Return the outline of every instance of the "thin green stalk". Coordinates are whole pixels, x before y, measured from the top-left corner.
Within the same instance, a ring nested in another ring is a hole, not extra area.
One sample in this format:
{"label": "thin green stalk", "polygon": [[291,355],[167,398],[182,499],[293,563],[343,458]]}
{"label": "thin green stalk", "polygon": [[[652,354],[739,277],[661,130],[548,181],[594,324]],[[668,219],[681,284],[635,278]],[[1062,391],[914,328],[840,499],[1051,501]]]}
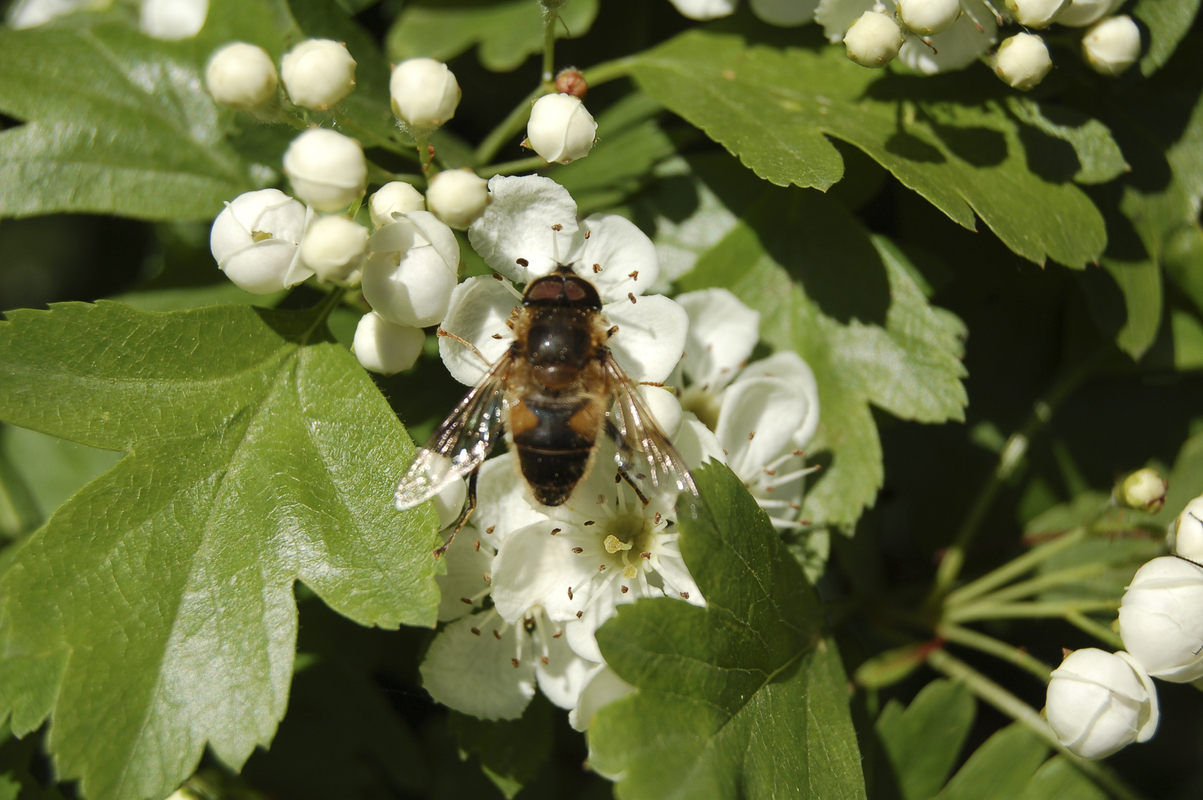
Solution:
{"label": "thin green stalk", "polygon": [[476,169],[478,176],[486,178],[496,175],[510,175],[535,171],[549,166],[548,162],[538,156],[495,164]]}
{"label": "thin green stalk", "polygon": [[958,589],[948,594],[944,600],[945,609],[963,605],[992,591],[1027,573],[1049,558],[1060,553],[1081,541],[1086,536],[1086,528],[1079,526],[1057,538],[1033,548],[1018,557]]}
{"label": "thin green stalk", "polygon": [[1117,650],[1124,649],[1122,638],[1108,627],[1102,625],[1079,611],[1068,611],[1065,615],[1066,621],[1105,644]]}
{"label": "thin green stalk", "polygon": [[941,649],[935,649],[928,655],[928,663],[932,668],[950,678],[964,682],[977,697],[1013,719],[1027,726],[1033,733],[1068,760],[1084,774],[1112,796],[1120,800],[1142,800],[1141,796],[1101,762],[1083,759],[1068,751],[1058,740],[1044,718],[1029,705],[968,665]]}
{"label": "thin green stalk", "polygon": [[1043,591],[1072,583],[1099,575],[1110,569],[1111,565],[1101,562],[1093,562],[1079,566],[1055,571],[1024,581],[1018,582],[998,591],[989,594],[988,599],[993,602],[1007,602],[1031,596]]}
{"label": "thin green stalk", "polygon": [[366,145],[379,147],[404,157],[411,157],[409,148],[394,140],[381,136],[359,124],[345,114],[336,111],[334,115],[337,123],[349,133]]}
{"label": "thin green stalk", "polygon": [[965,646],[996,657],[1007,663],[1013,664],[1027,671],[1047,684],[1052,668],[1023,650],[987,635],[952,623],[944,623],[937,627],[937,635],[948,641]]}
{"label": "thin green stalk", "polygon": [[545,9],[544,15],[543,48],[543,63],[541,79],[543,84],[549,86],[554,82],[555,66],[555,61],[554,57],[556,37],[555,28],[559,18],[558,10]]}
{"label": "thin green stalk", "polygon": [[433,163],[433,151],[429,143],[429,136],[421,136],[416,139],[416,144],[422,172],[427,182],[438,172]]}
{"label": "thin green stalk", "polygon": [[483,165],[488,164],[501,148],[524,128],[529,118],[531,106],[539,97],[551,93],[552,89],[546,85],[542,84],[516,105],[502,122],[488,134],[478,147],[475,153],[476,162]]}
{"label": "thin green stalk", "polygon": [[1042,618],[1064,618],[1066,614],[1073,612],[1108,611],[1116,610],[1120,604],[1116,600],[1097,600],[1095,601],[1063,601],[1004,603],[980,602],[947,610],[943,618],[945,622],[963,623],[991,619]]}
{"label": "thin green stalk", "polygon": [[627,77],[631,74],[634,65],[637,61],[637,56],[629,56],[602,63],[590,68],[583,73],[587,84],[590,89],[615,79]]}

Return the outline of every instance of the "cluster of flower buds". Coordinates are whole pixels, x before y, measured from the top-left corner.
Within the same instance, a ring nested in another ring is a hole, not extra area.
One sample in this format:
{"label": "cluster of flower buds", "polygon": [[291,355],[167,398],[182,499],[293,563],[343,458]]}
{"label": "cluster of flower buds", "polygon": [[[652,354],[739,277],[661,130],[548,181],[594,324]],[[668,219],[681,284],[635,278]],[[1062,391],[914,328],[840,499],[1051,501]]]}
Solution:
{"label": "cluster of flower buds", "polygon": [[282,79],[289,100],[296,106],[323,111],[338,103],[354,89],[356,63],[343,43],[323,39],[310,39],[302,42],[282,57],[279,74],[270,55],[259,46],[243,42],[229,43],[213,52],[208,61],[205,74],[207,90],[217,103],[263,116],[270,112],[278,100],[278,87]]}

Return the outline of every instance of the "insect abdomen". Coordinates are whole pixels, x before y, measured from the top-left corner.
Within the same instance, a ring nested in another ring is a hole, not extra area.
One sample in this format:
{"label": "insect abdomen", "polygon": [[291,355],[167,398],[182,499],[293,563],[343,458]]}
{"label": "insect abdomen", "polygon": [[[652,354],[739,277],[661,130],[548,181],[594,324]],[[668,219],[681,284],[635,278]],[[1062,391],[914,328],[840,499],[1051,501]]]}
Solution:
{"label": "insect abdomen", "polygon": [[530,485],[537,500],[544,505],[553,506],[562,504],[568,499],[576,485],[586,474],[602,417],[600,407],[592,397],[586,396],[567,402],[561,399],[529,397],[515,404],[510,411],[511,434],[523,476]]}

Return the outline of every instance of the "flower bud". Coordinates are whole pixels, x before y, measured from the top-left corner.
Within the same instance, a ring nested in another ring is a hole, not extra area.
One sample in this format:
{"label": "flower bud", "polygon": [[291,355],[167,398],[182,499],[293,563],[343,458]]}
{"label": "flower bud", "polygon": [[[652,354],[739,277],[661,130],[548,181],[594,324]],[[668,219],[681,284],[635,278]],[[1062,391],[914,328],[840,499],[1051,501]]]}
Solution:
{"label": "flower bud", "polygon": [[1026,91],[1039,84],[1051,69],[1052,64],[1047,47],[1039,36],[1025,33],[1019,33],[1004,40],[997,50],[995,61],[995,72],[1002,80],[1013,88]]}
{"label": "flower bud", "polygon": [[400,63],[394,68],[390,81],[391,106],[395,115],[410,128],[423,133],[435,130],[453,117],[461,96],[461,91],[454,75],[447,65],[429,58],[413,58]]}
{"label": "flower bud", "polygon": [[352,350],[363,367],[370,371],[385,375],[389,375],[406,370],[413,366],[423,349],[426,334],[419,328],[398,325],[388,321],[373,311],[363,316],[357,326],[353,341]]}
{"label": "flower bud", "polygon": [[587,93],[588,87],[583,74],[575,68],[566,68],[556,76],[554,85],[557,93],[567,94],[583,100]]}
{"label": "flower bud", "polygon": [[281,63],[281,79],[292,103],[307,108],[324,110],[337,103],[354,90],[356,62],[343,44],[328,39],[309,39],[299,44],[283,57]]}
{"label": "flower bud", "polygon": [[371,196],[369,203],[370,218],[374,227],[379,228],[394,221],[396,214],[403,215],[412,211],[425,210],[426,204],[422,194],[410,184],[402,181],[394,181],[384,185]]}
{"label": "flower bud", "polygon": [[1124,507],[1156,514],[1164,504],[1168,483],[1155,470],[1144,468],[1129,474],[1116,490],[1116,500]]}
{"label": "flower bud", "polygon": [[1136,572],[1122,600],[1119,615],[1120,633],[1127,650],[1152,676],[1172,682],[1189,682],[1203,676],[1203,568],[1183,559],[1168,556],[1152,559]]}
{"label": "flower bud", "polygon": [[414,327],[424,327],[440,323],[446,315],[452,290],[456,287],[460,246],[451,229],[428,212],[414,211],[379,229],[369,239],[369,257],[363,271],[361,288],[365,298],[377,313],[393,323]]}
{"label": "flower bud", "polygon": [[1009,12],[1020,25],[1032,28],[1045,28],[1057,21],[1059,16],[1070,4],[1070,0],[1006,0],[1006,6]]}
{"label": "flower bud", "polygon": [[539,98],[533,105],[528,126],[528,143],[545,161],[565,164],[588,155],[596,139],[597,124],[579,99],[567,94],[551,94]]}
{"label": "flower bud", "polygon": [[1057,23],[1069,27],[1082,27],[1092,24],[1122,4],[1122,0],[1104,0],[1070,0],[1069,4],[1060,14],[1057,18]]}
{"label": "flower bud", "polygon": [[301,242],[301,258],[306,267],[311,269],[323,280],[344,284],[358,282],[358,273],[366,258],[368,231],[365,227],[349,219],[339,216],[326,216],[316,220],[310,225]]}
{"label": "flower bud", "polygon": [[866,10],[849,28],[843,40],[846,46],[848,58],[862,66],[874,68],[884,66],[898,55],[904,41],[901,29],[893,19],[884,13]]}
{"label": "flower bud", "polygon": [[215,51],[210,58],[206,67],[206,85],[209,92],[217,103],[242,110],[249,110],[257,107],[274,97],[278,86],[277,72],[270,56],[260,47],[242,42],[233,42]]}
{"label": "flower bud", "polygon": [[214,221],[210,239],[211,251],[218,265],[235,284],[247,291],[258,294],[266,294],[282,290],[303,281],[314,273],[300,264],[299,245],[305,232],[307,213],[303,204],[275,189],[265,189],[244,193],[230,202]]}
{"label": "flower bud", "polygon": [[1126,652],[1110,654],[1094,647],[1071,652],[1051,675],[1047,690],[1045,713],[1051,728],[1065,747],[1080,757],[1096,760],[1111,755],[1131,743],[1147,741],[1155,733],[1159,718],[1159,706],[1155,687],[1150,677],[1136,660]]}
{"label": "flower bud", "polygon": [[195,36],[205,24],[208,8],[208,0],[143,0],[140,7],[139,29],[150,37],[168,41],[179,40]]}
{"label": "flower bud", "polygon": [[1088,29],[1082,40],[1082,50],[1084,58],[1095,71],[1108,76],[1117,76],[1125,71],[1139,58],[1141,50],[1141,38],[1139,29],[1131,18],[1125,15],[1121,15],[1101,20]]}
{"label": "flower bud", "polygon": [[355,140],[329,129],[314,128],[304,132],[293,140],[283,157],[283,167],[299,197],[318,211],[329,212],[340,210],[363,195],[366,187],[367,173],[366,161],[360,144]]}
{"label": "flower bud", "polygon": [[489,201],[488,185],[486,180],[478,176],[469,169],[442,171],[432,179],[427,192],[426,201],[431,212],[450,227],[465,231],[484,211]]}
{"label": "flower bud", "polygon": [[898,12],[902,23],[913,32],[926,36],[941,32],[949,28],[961,14],[960,0],[898,0]]}
{"label": "flower bud", "polygon": [[1189,502],[1172,525],[1169,542],[1174,553],[1182,558],[1203,566],[1203,495]]}

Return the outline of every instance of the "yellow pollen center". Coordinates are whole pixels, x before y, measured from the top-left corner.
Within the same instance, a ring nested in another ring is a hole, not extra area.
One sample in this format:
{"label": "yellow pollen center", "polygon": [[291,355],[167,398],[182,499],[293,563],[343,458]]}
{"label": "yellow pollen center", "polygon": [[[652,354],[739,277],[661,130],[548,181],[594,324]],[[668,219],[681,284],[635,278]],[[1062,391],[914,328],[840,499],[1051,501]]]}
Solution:
{"label": "yellow pollen center", "polygon": [[615,554],[620,551],[631,550],[632,544],[623,542],[616,536],[611,533],[604,541],[604,547],[609,554]]}

